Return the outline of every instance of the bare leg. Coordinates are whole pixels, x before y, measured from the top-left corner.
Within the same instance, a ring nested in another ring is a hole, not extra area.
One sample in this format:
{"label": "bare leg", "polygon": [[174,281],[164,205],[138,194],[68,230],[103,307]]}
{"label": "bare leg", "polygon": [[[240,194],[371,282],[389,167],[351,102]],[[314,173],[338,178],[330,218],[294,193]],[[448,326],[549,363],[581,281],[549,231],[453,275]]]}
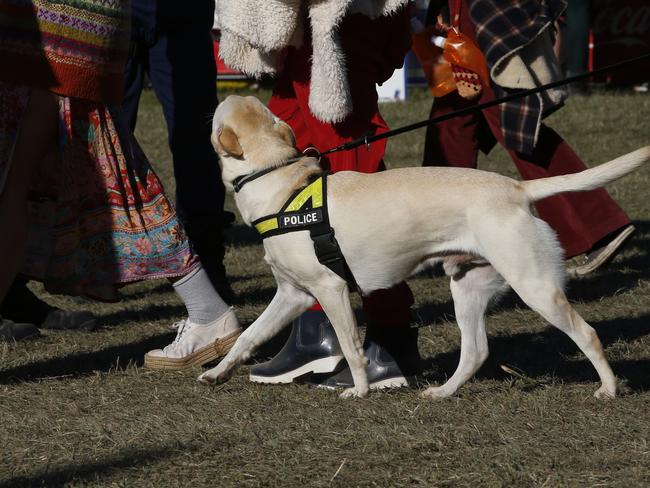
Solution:
{"label": "bare leg", "polygon": [[261,315],[243,332],[225,358],[215,367],[205,372],[199,376],[198,381],[205,384],[223,383],[229,379],[241,363],[248,360],[257,347],[269,340],[314,303],[314,298],[289,284],[281,284],[278,289],[273,299]]}
{"label": "bare leg", "polygon": [[34,89],[22,119],[4,189],[0,196],[0,253],[5,264],[0,271],[0,303],[4,300],[5,295],[21,266],[24,255],[28,229],[27,199],[29,188],[35,168],[55,147],[58,127],[58,101],[57,96],[49,92]]}
{"label": "bare leg", "polygon": [[489,353],[485,325],[485,313],[490,299],[504,286],[504,282],[492,266],[483,265],[467,271],[461,270],[453,276],[450,285],[454,302],[456,318],[461,334],[461,351],[459,364],[454,374],[444,385],[437,387],[431,387],[422,392],[422,397],[439,398],[451,396],[467,381],[474,375],[487,358]]}

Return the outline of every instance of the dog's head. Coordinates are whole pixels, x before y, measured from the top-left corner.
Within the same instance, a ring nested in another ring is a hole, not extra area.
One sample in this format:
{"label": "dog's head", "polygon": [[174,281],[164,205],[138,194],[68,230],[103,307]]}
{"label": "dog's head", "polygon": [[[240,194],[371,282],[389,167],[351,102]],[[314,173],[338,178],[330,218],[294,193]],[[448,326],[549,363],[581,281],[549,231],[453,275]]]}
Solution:
{"label": "dog's head", "polygon": [[256,98],[251,96],[245,97],[231,95],[218,105],[213,118],[211,140],[215,150],[220,157],[222,170],[222,177],[226,188],[231,189],[233,180],[239,176],[249,174],[271,166],[278,165],[296,154],[294,134],[289,126],[271,113],[269,109]]}

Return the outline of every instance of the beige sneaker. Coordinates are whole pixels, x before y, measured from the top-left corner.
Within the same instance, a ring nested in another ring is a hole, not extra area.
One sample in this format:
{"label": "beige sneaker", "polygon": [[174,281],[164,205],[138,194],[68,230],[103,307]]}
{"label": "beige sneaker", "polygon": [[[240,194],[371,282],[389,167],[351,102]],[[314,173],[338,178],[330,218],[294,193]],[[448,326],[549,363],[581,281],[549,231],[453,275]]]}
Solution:
{"label": "beige sneaker", "polygon": [[182,369],[205,364],[225,356],[232,347],[242,331],[234,311],[231,309],[213,322],[203,325],[193,324],[189,319],[179,322],[177,335],[173,342],[164,348],[150,351],[144,356],[144,366],[153,369]]}

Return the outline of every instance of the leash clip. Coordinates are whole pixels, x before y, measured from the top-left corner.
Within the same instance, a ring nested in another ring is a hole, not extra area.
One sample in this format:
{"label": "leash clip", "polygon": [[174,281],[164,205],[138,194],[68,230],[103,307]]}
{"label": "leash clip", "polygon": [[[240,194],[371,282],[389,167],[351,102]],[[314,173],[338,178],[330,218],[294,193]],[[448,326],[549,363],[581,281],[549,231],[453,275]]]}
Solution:
{"label": "leash clip", "polygon": [[[309,156],[314,157],[318,160],[319,164],[322,156],[322,155],[320,151],[317,148],[313,146],[308,146],[310,147],[305,148],[302,152],[304,156]],[[312,153],[316,155],[311,155]]]}

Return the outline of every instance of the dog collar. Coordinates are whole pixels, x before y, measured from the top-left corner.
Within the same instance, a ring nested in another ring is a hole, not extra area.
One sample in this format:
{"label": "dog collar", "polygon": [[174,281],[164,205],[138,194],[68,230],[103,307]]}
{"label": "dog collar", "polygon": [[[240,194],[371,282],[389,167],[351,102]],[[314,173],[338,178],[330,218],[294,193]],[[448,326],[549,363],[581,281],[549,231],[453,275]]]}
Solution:
{"label": "dog collar", "polygon": [[247,183],[265,175],[277,169],[281,168],[299,161],[304,157],[308,157],[311,152],[320,162],[321,154],[315,147],[311,146],[303,150],[302,155],[287,159],[279,165],[273,166],[270,167],[257,172],[253,172],[246,175],[241,175],[235,178],[232,183],[235,193],[239,192],[243,186]]}

